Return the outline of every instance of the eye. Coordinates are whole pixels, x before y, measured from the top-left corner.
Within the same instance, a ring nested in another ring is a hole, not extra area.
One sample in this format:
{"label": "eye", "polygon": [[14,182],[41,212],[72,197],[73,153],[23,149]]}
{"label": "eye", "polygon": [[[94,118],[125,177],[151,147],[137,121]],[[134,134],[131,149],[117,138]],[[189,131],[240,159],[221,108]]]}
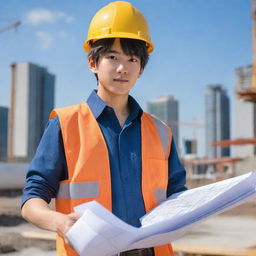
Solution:
{"label": "eye", "polygon": [[114,55],[111,55],[107,56],[107,59],[116,60],[118,58]]}
{"label": "eye", "polygon": [[131,62],[138,62],[138,59],[133,57],[128,60]]}

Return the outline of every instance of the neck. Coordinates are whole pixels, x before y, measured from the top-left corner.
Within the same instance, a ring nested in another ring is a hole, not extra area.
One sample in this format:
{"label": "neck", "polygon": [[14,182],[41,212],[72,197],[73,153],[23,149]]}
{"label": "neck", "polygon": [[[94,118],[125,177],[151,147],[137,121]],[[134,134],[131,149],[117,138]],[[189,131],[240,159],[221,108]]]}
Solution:
{"label": "neck", "polygon": [[105,90],[100,89],[100,86],[99,89],[97,93],[100,98],[109,106],[113,108],[117,117],[119,121],[121,126],[123,126],[124,123],[129,115],[128,96],[130,95],[117,95]]}

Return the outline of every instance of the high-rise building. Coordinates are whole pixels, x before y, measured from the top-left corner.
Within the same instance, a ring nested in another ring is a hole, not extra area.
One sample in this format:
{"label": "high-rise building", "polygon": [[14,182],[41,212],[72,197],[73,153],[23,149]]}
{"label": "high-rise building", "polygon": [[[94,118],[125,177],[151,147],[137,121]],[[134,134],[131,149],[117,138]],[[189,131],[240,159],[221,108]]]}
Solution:
{"label": "high-rise building", "polygon": [[205,101],[205,113],[206,125],[205,129],[206,133],[206,153],[207,157],[215,157],[230,156],[230,147],[217,147],[211,146],[211,143],[217,141],[226,140],[230,139],[230,107],[228,95],[221,85],[209,85],[206,90]]}
{"label": "high-rise building", "polygon": [[184,153],[185,155],[189,155],[191,154],[196,155],[197,151],[197,140],[193,139],[185,139],[184,141],[183,139],[184,147]]}
{"label": "high-rise building", "polygon": [[0,109],[0,160],[2,160],[2,161],[7,159],[7,144],[8,138],[8,108],[6,107],[1,106]]}
{"label": "high-rise building", "polygon": [[178,102],[173,96],[169,95],[165,96],[163,96],[156,99],[152,101],[147,103],[147,112],[152,114],[164,122],[168,124],[171,128],[173,136],[177,149],[179,148],[179,137],[178,139],[179,133],[178,126],[174,124],[174,123],[178,121]]}
{"label": "high-rise building", "polygon": [[9,123],[8,152],[8,157],[10,161],[15,160],[28,161],[32,159],[44,130],[50,112],[54,106],[54,99],[55,77],[54,75],[49,73],[45,67],[41,67],[35,64],[26,62],[18,64],[12,64],[12,79],[11,102]]}
{"label": "high-rise building", "polygon": [[[234,102],[235,107],[234,124],[235,124],[234,131],[234,139],[251,138],[256,137],[256,104],[252,102],[248,102],[241,98],[235,97]],[[240,67],[235,70],[235,92],[246,90],[251,88],[251,84],[252,66],[248,66],[244,67]],[[233,151],[234,156],[245,157],[256,156],[256,147],[253,145],[243,145],[241,146],[237,146],[233,147]]]}

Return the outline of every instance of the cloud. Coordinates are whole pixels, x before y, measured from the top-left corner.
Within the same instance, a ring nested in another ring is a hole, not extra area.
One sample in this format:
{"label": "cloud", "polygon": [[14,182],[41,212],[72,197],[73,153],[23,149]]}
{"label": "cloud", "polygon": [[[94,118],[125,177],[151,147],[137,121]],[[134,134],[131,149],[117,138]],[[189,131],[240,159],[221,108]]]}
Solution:
{"label": "cloud", "polygon": [[26,18],[25,19],[26,23],[28,23],[32,25],[38,25],[44,23],[54,23],[59,21],[63,21],[67,23],[69,23],[73,22],[74,18],[72,15],[69,15],[63,12],[56,11],[52,11],[45,9],[41,8],[37,8],[32,10],[26,14]]}
{"label": "cloud", "polygon": [[37,30],[36,35],[40,41],[41,46],[43,50],[46,50],[52,47],[54,39],[53,41],[53,39],[52,35],[50,33],[42,31],[38,31]]}
{"label": "cloud", "polygon": [[68,37],[68,33],[62,30],[63,31],[59,31],[59,33],[58,33],[61,38],[67,38]]}

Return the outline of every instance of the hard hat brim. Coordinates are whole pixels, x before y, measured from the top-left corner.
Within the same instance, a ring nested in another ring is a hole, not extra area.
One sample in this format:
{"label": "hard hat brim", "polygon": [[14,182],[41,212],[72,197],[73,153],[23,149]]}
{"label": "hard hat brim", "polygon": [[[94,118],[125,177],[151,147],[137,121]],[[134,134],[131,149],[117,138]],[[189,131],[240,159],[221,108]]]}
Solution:
{"label": "hard hat brim", "polygon": [[119,32],[117,33],[111,33],[111,35],[107,34],[104,36],[105,35],[96,36],[92,38],[89,38],[85,41],[84,46],[84,50],[88,53],[90,52],[90,48],[89,41],[93,40],[94,41],[101,40],[99,39],[114,38],[122,38],[135,39],[139,40],[146,42],[147,47],[147,53],[149,54],[153,52],[154,46],[150,41],[144,40],[140,37],[130,33]]}

